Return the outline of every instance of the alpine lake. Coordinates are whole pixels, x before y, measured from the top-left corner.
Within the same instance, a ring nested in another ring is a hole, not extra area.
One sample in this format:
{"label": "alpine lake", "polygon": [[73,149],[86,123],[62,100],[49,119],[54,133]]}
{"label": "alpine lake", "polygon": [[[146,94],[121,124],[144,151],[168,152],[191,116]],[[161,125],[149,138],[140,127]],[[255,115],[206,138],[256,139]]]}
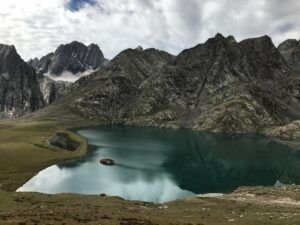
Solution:
{"label": "alpine lake", "polygon": [[[287,184],[300,184],[300,151],[291,149],[287,146],[259,135],[233,134],[215,134],[184,129],[175,130],[165,129],[112,126],[101,126],[76,129],[76,133],[86,138],[89,144],[88,154],[79,159],[70,160],[47,168],[43,170],[16,191],[23,192],[38,192],[50,194],[66,193],[91,194],[105,194],[109,196],[118,196],[128,200],[134,200],[154,202],[164,202],[207,193],[229,193],[241,186],[269,186]],[[113,159],[116,165],[108,166],[101,164],[100,159]]]}

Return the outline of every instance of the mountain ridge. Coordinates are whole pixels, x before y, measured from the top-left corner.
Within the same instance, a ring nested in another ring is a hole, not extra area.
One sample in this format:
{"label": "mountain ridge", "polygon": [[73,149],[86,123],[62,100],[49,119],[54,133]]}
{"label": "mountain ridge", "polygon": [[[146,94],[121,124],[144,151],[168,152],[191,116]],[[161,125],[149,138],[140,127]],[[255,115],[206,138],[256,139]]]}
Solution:
{"label": "mountain ridge", "polygon": [[94,71],[105,65],[107,63],[107,59],[105,59],[103,54],[99,46],[93,43],[87,46],[82,43],[77,41],[72,42],[67,44],[63,44],[58,47],[55,51],[47,54],[40,59],[36,58],[28,61],[28,65],[29,64],[36,69],[39,74],[50,74],[54,76],[61,76],[63,72],[67,71],[75,75],[90,70]]}
{"label": "mountain ridge", "polygon": [[179,55],[163,58],[161,52],[154,51],[155,64],[159,63],[160,67],[147,66],[146,59],[150,62],[152,58],[145,54],[145,50],[129,49],[122,52],[112,60],[106,67],[91,75],[81,79],[74,84],[74,90],[64,99],[33,115],[32,118],[43,118],[59,106],[62,102],[69,107],[73,114],[85,119],[98,120],[107,123],[114,123],[132,125],[177,128],[190,128],[218,132],[258,132],[273,126],[280,126],[300,118],[299,102],[294,96],[293,88],[289,85],[296,78],[291,76],[293,70],[280,53],[268,36],[247,39],[237,43],[233,36],[225,37],[219,33],[215,37],[209,39],[204,43],[182,51]]}

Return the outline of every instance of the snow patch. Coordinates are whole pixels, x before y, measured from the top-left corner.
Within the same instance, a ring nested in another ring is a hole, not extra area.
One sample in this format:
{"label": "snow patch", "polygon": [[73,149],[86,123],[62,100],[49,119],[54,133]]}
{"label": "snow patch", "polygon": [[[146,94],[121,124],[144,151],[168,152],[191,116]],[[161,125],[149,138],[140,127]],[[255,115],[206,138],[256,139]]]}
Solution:
{"label": "snow patch", "polygon": [[96,71],[94,70],[86,70],[85,72],[74,74],[68,71],[64,71],[61,75],[57,76],[50,73],[49,72],[43,75],[55,81],[61,81],[73,83],[75,82],[82,77],[89,75],[94,72]]}

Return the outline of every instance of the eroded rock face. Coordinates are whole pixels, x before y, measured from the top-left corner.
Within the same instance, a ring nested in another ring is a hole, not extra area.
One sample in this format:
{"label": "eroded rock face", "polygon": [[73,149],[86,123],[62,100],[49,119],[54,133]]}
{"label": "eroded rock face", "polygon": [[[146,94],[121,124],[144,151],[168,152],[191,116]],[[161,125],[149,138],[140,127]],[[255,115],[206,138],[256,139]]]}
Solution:
{"label": "eroded rock face", "polygon": [[35,68],[40,74],[45,74],[47,73],[52,75],[59,76],[64,72],[67,71],[73,74],[83,73],[88,70],[96,70],[100,68],[105,65],[107,61],[104,56],[98,45],[93,44],[86,46],[79,42],[75,41],[69,44],[59,46],[55,52],[47,55],[43,57],[39,60],[35,59],[29,61],[29,64]]}
{"label": "eroded rock face", "polygon": [[293,71],[286,79],[288,83],[290,93],[292,94],[295,99],[300,100],[300,41],[298,41],[294,39],[288,39],[279,45],[278,48],[280,52],[287,62],[289,66]]}
{"label": "eroded rock face", "polygon": [[44,106],[43,98],[37,81],[37,77],[34,69],[21,59],[16,50],[14,46],[9,46],[0,44],[0,119],[14,118],[34,111]]}
{"label": "eroded rock face", "polygon": [[143,88],[139,92],[132,115],[136,118],[132,123],[146,123],[150,125],[156,124],[169,127],[192,127],[200,130],[242,132],[255,131],[263,127],[278,123],[284,123],[289,120],[289,111],[286,101],[291,98],[285,87],[284,81],[289,68],[269,37],[265,36],[258,38],[250,39],[237,43],[232,37],[226,38],[219,34],[205,43],[184,51],[178,55],[174,61],[169,63],[161,70],[160,75],[147,81]]}
{"label": "eroded rock face", "polygon": [[290,66],[297,72],[300,74],[300,40],[298,41],[295,39],[288,39],[279,45],[278,48],[281,53]]}
{"label": "eroded rock face", "polygon": [[44,103],[47,105],[52,103],[60,98],[69,92],[71,84],[72,83],[61,81],[55,81],[47,77],[43,77],[39,79],[39,86],[43,96]]}
{"label": "eroded rock face", "polygon": [[74,85],[81,90],[84,94],[73,102],[73,106],[88,118],[104,118],[105,120],[117,122],[120,121],[129,116],[137,93],[139,88],[143,86],[143,82],[158,73],[163,66],[168,62],[173,59],[173,56],[165,52],[154,49],[148,49],[144,51],[135,49],[129,49],[124,51],[117,56],[108,64],[106,68],[102,69],[88,77],[85,77],[81,79]]}

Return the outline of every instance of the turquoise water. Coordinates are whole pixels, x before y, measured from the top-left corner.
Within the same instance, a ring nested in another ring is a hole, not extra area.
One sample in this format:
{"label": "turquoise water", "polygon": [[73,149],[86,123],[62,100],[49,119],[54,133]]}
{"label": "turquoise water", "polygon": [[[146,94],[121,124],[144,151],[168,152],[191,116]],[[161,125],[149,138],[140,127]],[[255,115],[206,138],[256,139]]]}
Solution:
{"label": "turquoise water", "polygon": [[[42,171],[17,191],[30,191],[54,194],[55,193],[106,194],[112,196],[119,196],[126,199],[159,202],[168,201],[204,193],[225,193],[230,192],[240,186],[272,186],[278,181],[287,184],[300,184],[300,151],[296,151],[268,139],[254,135],[231,135],[203,133],[184,129],[180,130],[123,127],[117,126],[104,126],[100,127],[83,128],[76,131],[80,135],[86,137],[89,143],[89,151],[87,155],[80,159],[68,161],[48,168]],[[110,167],[99,164],[99,159],[110,158],[116,162],[115,166]]]}

